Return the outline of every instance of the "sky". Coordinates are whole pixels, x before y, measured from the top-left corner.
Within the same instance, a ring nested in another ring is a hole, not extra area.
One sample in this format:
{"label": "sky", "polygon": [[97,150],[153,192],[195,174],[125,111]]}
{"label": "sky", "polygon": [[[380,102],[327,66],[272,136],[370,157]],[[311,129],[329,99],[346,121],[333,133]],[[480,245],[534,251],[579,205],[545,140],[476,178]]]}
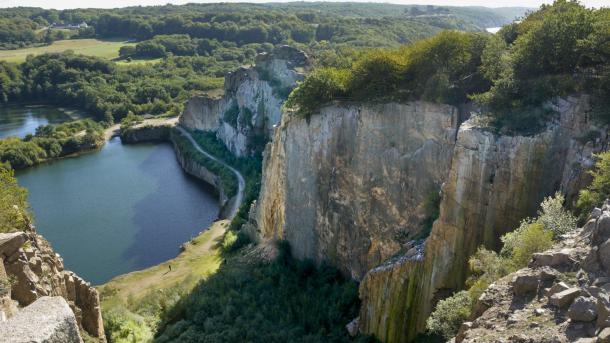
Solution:
{"label": "sky", "polygon": [[[0,0],[0,8],[6,7],[27,6],[61,9],[90,7],[95,8],[109,8],[142,5],[163,5],[168,3],[177,4],[182,4],[196,2],[202,3],[209,2],[239,2],[241,1],[221,0],[210,1],[200,0]],[[361,2],[387,2],[401,4],[449,5],[458,6],[475,6],[498,7],[514,6],[531,7],[537,7],[543,3],[552,3],[552,0],[380,0],[382,1],[369,0],[363,1],[351,0]],[[593,7],[610,6],[610,0],[581,0],[581,3],[589,7]],[[250,0],[245,2],[269,2],[264,0]]]}

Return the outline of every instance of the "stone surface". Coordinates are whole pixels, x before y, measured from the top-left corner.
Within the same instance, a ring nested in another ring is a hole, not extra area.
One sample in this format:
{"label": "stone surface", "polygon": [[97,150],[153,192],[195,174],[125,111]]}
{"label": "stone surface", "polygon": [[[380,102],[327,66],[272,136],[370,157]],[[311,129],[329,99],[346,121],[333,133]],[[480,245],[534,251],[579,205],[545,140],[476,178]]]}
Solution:
{"label": "stone surface", "polygon": [[513,283],[513,291],[515,295],[522,296],[531,294],[536,293],[539,283],[539,276],[534,274],[528,274],[524,275],[518,275],[514,278]]}
{"label": "stone surface", "polygon": [[63,262],[60,256],[55,253],[47,241],[41,236],[37,234],[33,227],[27,227],[21,234],[26,240],[20,241],[22,245],[27,244],[27,248],[11,248],[12,254],[4,259],[3,266],[7,277],[15,280],[11,285],[11,298],[21,307],[27,306],[35,302],[40,298],[50,296],[54,297],[59,296],[64,298],[70,306],[79,325],[92,336],[104,340],[104,335],[99,298],[97,290],[72,272],[64,270]]}
{"label": "stone surface", "polygon": [[348,331],[349,335],[353,337],[357,335],[359,332],[359,319],[358,317],[356,318],[346,325],[346,330]]}
{"label": "stone surface", "polygon": [[323,108],[320,114],[312,116],[309,120],[291,115],[284,116],[265,157],[261,190],[254,216],[257,224],[250,233],[256,240],[284,239],[291,243],[292,252],[298,258],[309,258],[319,262],[326,260],[337,266],[346,274],[360,280],[365,273],[399,251],[402,246],[422,232],[426,216],[425,202],[437,195],[450,167],[459,118],[458,108],[422,102],[404,104],[362,105],[336,104]]}
{"label": "stone surface", "polygon": [[[499,249],[501,236],[509,230],[517,228],[521,219],[535,214],[542,199],[560,189],[569,204],[589,178],[585,171],[593,165],[592,153],[601,150],[603,144],[583,144],[576,140],[594,127],[587,114],[588,106],[587,96],[557,101],[556,106],[560,113],[559,118],[540,133],[529,136],[518,136],[497,134],[479,126],[474,118],[460,125],[449,173],[444,182],[439,218],[435,222],[431,233],[426,241],[422,259],[405,261],[380,271],[375,267],[363,279],[359,288],[362,301],[360,316],[361,332],[373,334],[384,342],[404,342],[414,338],[415,334],[425,329],[425,322],[436,301],[463,287],[467,276],[468,258],[482,245],[490,249]],[[601,141],[607,140],[603,132]]]}
{"label": "stone surface", "polygon": [[14,254],[25,242],[27,237],[24,232],[14,232],[12,233],[0,233],[0,257],[5,258],[10,256]]}
{"label": "stone surface", "polygon": [[580,296],[574,300],[570,307],[568,311],[568,317],[575,321],[589,322],[595,320],[597,317],[597,306],[595,298],[590,297],[586,297]]}
{"label": "stone surface", "polygon": [[604,328],[598,335],[598,342],[601,343],[610,343],[610,328]]}
{"label": "stone surface", "polygon": [[573,287],[563,291],[556,293],[549,297],[549,304],[560,308],[564,308],[572,304],[575,298],[581,294],[581,290],[577,287]]}
{"label": "stone surface", "polygon": [[[296,86],[296,82],[303,79],[305,69],[309,67],[310,61],[306,54],[299,50],[286,46],[278,46],[271,53],[257,55],[255,67],[241,67],[225,76],[224,95],[216,97],[198,96],[191,98],[187,103],[179,123],[188,128],[215,132],[217,136],[235,155],[242,156],[252,153],[252,144],[261,137],[271,138],[275,128],[280,122],[282,115],[281,108],[290,90]],[[237,116],[225,115],[234,110],[238,112]]]}
{"label": "stone surface", "polygon": [[82,339],[79,332],[77,322],[73,312],[66,301],[61,297],[42,297],[20,311],[6,322],[0,322],[0,342],[15,343],[81,343]]}

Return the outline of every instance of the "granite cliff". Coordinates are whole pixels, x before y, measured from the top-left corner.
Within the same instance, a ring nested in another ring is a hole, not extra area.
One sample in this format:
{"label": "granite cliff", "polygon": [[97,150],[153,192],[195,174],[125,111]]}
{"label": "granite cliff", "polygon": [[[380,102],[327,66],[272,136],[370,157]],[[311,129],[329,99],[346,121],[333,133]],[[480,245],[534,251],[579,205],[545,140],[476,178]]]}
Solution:
{"label": "granite cliff", "polygon": [[[251,213],[250,234],[260,240],[287,239],[298,257],[329,261],[354,278],[361,280],[360,293],[362,304],[358,325],[360,332],[374,335],[384,342],[407,342],[424,329],[426,319],[437,300],[462,287],[465,280],[468,257],[481,245],[493,248],[498,246],[500,235],[516,227],[521,219],[534,214],[541,199],[559,189],[570,200],[587,180],[585,170],[593,164],[591,154],[601,148],[606,140],[605,131],[597,132],[588,115],[588,97],[583,96],[557,100],[551,104],[559,115],[536,135],[525,136],[498,133],[482,124],[478,115],[460,124],[461,115],[457,108],[421,102],[379,105],[335,104],[325,107],[309,121],[292,116],[284,117],[266,154],[261,194]],[[441,191],[440,214],[426,240],[416,240],[425,236],[426,196]]]}
{"label": "granite cliff", "polygon": [[[47,322],[49,332],[54,332],[53,323],[57,324],[61,332],[65,332],[62,327],[71,332],[70,316],[58,315],[64,312],[49,311],[58,314],[57,320],[49,320],[45,315],[35,316],[45,312],[45,303],[49,303],[58,308],[69,305],[77,326],[91,336],[105,341],[98,292],[94,287],[72,272],[64,269],[62,258],[54,252],[50,245],[42,236],[38,235],[33,227],[29,226],[25,231],[0,234],[0,320],[0,326],[20,327],[19,318],[40,318],[40,326]],[[48,297],[61,297],[63,300],[45,300],[40,304],[38,300]],[[23,323],[31,328],[35,323]],[[35,304],[35,309],[27,310]],[[28,314],[20,314],[26,309]],[[1,322],[9,320],[5,326]],[[49,342],[58,342],[62,341],[50,340]],[[64,300],[64,304],[57,304]]]}
{"label": "granite cliff", "polygon": [[189,129],[195,129],[215,132],[218,138],[237,156],[242,156],[252,154],[253,150],[272,135],[275,127],[280,121],[282,113],[281,108],[288,94],[296,86],[296,82],[304,78],[304,73],[309,64],[309,59],[305,53],[289,46],[279,46],[270,53],[259,54],[256,59],[255,66],[242,67],[225,76],[224,93],[221,97],[199,96],[191,98],[187,103],[180,119],[180,124]]}

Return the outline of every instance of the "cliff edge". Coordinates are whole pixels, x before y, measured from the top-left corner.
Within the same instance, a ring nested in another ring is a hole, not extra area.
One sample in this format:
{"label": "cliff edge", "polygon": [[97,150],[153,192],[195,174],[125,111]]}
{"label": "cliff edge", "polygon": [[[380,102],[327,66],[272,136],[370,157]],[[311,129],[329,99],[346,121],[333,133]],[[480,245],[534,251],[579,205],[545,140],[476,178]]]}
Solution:
{"label": "cliff edge", "polygon": [[188,101],[180,118],[180,124],[186,128],[215,132],[217,136],[227,147],[231,152],[237,156],[249,155],[259,148],[260,143],[271,137],[282,116],[281,108],[286,98],[297,82],[303,79],[306,71],[310,64],[308,56],[303,52],[289,46],[279,46],[269,53],[258,54],[254,66],[242,67],[225,76],[224,93],[221,97],[195,96]]}
{"label": "cliff edge", "polygon": [[[49,243],[30,226],[24,232],[0,233],[0,308],[0,321],[8,320],[14,324],[16,319],[28,316],[20,315],[22,307],[26,309],[32,304],[44,297],[61,297],[66,301],[72,311],[79,327],[91,336],[104,341],[104,332],[98,293],[94,287],[72,272],[64,269],[62,258],[54,252]],[[14,316],[15,320],[10,319]]]}

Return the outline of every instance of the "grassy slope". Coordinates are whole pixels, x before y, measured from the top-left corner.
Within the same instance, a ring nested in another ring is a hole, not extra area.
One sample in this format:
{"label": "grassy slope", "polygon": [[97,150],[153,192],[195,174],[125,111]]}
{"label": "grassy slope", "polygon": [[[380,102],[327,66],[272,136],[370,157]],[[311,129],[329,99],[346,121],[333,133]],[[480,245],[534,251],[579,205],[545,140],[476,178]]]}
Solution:
{"label": "grassy slope", "polygon": [[37,55],[54,52],[62,52],[67,50],[71,50],[78,54],[88,55],[103,58],[112,59],[118,57],[119,48],[125,45],[132,45],[135,43],[129,43],[124,40],[109,40],[87,39],[79,39],[77,40],[67,40],[57,41],[47,46],[36,47],[13,50],[0,50],[0,60],[11,62],[23,62],[29,54]]}
{"label": "grassy slope", "polygon": [[[121,305],[125,306],[128,299],[137,301],[153,291],[180,285],[183,290],[191,290],[200,279],[213,273],[219,268],[221,261],[219,243],[229,223],[228,219],[214,222],[211,227],[185,245],[187,249],[173,259],[147,269],[126,274],[113,279],[107,283],[98,287],[102,296],[102,308],[107,309]],[[169,263],[173,269],[169,272]]]}

